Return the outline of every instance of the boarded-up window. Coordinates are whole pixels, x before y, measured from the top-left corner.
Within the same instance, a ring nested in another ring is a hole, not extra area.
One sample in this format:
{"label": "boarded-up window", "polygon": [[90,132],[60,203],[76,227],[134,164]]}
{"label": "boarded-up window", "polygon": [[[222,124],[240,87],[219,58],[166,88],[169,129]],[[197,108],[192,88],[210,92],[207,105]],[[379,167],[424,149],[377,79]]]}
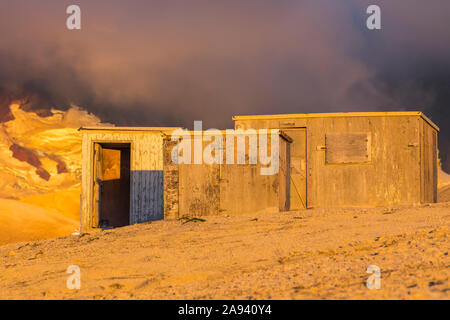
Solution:
{"label": "boarded-up window", "polygon": [[326,134],[326,164],[340,164],[363,163],[370,162],[371,158],[371,138],[370,133],[335,133],[331,134]]}

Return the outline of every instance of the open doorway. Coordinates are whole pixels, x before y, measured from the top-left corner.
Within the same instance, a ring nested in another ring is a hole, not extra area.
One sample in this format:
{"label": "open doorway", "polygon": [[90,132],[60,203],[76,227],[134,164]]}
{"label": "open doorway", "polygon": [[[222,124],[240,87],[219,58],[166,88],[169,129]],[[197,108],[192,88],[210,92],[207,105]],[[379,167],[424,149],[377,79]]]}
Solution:
{"label": "open doorway", "polygon": [[94,180],[92,227],[109,228],[125,226],[130,224],[130,143],[94,143],[94,172],[93,176]]}

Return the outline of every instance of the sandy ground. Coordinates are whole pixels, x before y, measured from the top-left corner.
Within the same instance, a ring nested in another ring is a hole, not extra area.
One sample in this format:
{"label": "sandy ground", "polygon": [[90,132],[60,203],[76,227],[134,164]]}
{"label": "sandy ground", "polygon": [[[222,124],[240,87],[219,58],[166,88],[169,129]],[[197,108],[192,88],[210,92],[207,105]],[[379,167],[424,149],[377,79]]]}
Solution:
{"label": "sandy ground", "polygon": [[[161,221],[76,236],[34,242],[10,244],[0,247],[0,298],[9,299],[243,299],[450,299],[450,241],[450,202],[416,207],[365,209],[322,209],[274,214],[248,215],[236,217],[210,216],[205,221],[189,222],[175,220]],[[366,269],[370,264],[381,267],[381,290],[369,290],[364,283],[368,277]],[[66,289],[68,265],[78,265],[81,269],[81,290]]]}

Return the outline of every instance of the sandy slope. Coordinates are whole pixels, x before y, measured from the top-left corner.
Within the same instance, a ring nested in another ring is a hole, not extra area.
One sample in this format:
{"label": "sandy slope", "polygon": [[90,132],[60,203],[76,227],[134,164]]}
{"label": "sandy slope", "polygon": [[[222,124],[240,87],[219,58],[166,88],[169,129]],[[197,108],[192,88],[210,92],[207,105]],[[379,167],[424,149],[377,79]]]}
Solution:
{"label": "sandy slope", "polygon": [[446,185],[446,186],[441,187],[438,192],[438,202],[446,202],[450,201],[450,185]]}
{"label": "sandy slope", "polygon": [[439,183],[438,184],[438,202],[443,202],[450,201],[450,175],[441,170],[439,172],[438,179]]}
{"label": "sandy slope", "polygon": [[80,211],[80,189],[69,190],[43,194],[39,194],[24,198],[19,201],[34,205],[60,214],[70,219],[79,221]]}
{"label": "sandy slope", "polygon": [[33,205],[20,202],[16,200],[4,199],[0,199],[0,244],[41,239],[46,238],[51,238],[68,235],[78,228],[79,224],[78,220],[70,219],[59,214]]}
{"label": "sandy slope", "polygon": [[439,170],[438,175],[438,185],[439,187],[443,186],[450,185],[450,174],[448,174],[442,170]]}
{"label": "sandy slope", "polygon": [[[23,298],[75,298],[99,299],[106,298],[130,299],[145,298],[152,299],[213,298],[238,299],[267,298],[271,299],[336,298],[361,298],[450,299],[450,293],[450,202],[426,206],[397,208],[359,209],[323,209],[275,214],[248,215],[237,217],[208,216],[204,222],[162,221],[77,236],[26,243],[9,244],[0,248],[0,298],[12,299]],[[73,264],[80,266],[82,274],[82,287],[78,292],[66,289],[67,267]],[[370,264],[381,267],[382,290],[368,290],[364,284],[368,276],[366,269]]]}

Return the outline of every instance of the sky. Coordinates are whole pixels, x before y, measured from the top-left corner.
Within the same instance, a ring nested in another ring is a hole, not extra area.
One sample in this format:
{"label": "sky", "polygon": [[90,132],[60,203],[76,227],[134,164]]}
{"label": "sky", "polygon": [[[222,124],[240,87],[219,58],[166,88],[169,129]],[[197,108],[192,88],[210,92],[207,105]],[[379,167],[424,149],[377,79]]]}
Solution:
{"label": "sky", "polygon": [[[8,101],[26,96],[32,98],[31,108],[44,111],[53,108],[65,109],[73,104],[86,108],[106,121],[122,125],[178,125],[192,127],[194,120],[204,120],[204,128],[231,128],[233,115],[322,112],[421,110],[441,127],[439,146],[446,169],[450,170],[450,24],[450,0],[398,0],[394,1],[360,0],[258,0],[196,1],[88,0],[84,1],[42,0],[0,0],[0,118],[7,113]],[[73,3],[81,7],[81,30],[67,30],[66,25],[66,8]],[[368,30],[366,26],[367,8],[371,3],[381,7],[381,30]]]}

